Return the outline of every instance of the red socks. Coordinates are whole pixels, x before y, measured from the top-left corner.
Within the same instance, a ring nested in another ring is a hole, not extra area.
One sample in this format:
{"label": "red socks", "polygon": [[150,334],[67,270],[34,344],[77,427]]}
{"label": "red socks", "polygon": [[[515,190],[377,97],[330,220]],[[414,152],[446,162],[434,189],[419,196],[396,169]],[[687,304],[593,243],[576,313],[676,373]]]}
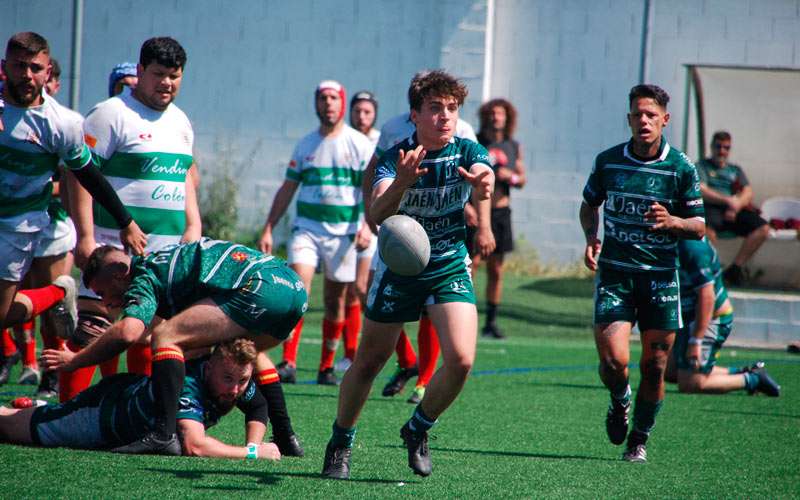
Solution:
{"label": "red socks", "polygon": [[272,368],[258,372],[256,380],[258,386],[274,384],[280,382],[280,380],[276,369]]}
{"label": "red socks", "polygon": [[361,305],[359,301],[354,304],[350,305],[346,308],[344,336],[345,352],[345,357],[354,361],[357,349],[359,336],[362,326]]}
{"label": "red socks", "polygon": [[[77,369],[71,372],[59,371],[59,401],[64,402],[72,398],[90,386],[97,366],[92,366]],[[70,341],[66,341],[66,348],[73,352],[78,352],[82,349]]]}
{"label": "red socks", "polygon": [[323,340],[321,358],[319,367],[319,371],[323,371],[333,367],[335,355],[345,324],[345,321],[337,322],[331,321],[327,319],[323,319]]}
{"label": "red socks", "polygon": [[293,366],[297,366],[297,354],[302,331],[304,319],[301,318],[283,345],[283,361],[287,362]]}
{"label": "red socks", "polygon": [[66,294],[63,289],[55,285],[50,285],[45,287],[35,289],[19,290],[19,293],[26,296],[31,302],[33,307],[30,317],[32,318],[42,313],[63,299]]}
{"label": "red socks", "polygon": [[396,353],[398,357],[398,363],[400,368],[407,369],[413,367],[417,362],[417,357],[413,347],[407,335],[402,329],[396,345]]}
{"label": "red socks", "polygon": [[419,374],[416,386],[423,387],[427,386],[435,371],[440,350],[439,340],[435,330],[429,317],[425,316],[420,319],[418,336],[419,358]]}
{"label": "red socks", "polygon": [[152,351],[149,344],[143,344],[137,343],[130,346],[127,351],[127,368],[128,372],[138,374],[150,376],[151,372]]}

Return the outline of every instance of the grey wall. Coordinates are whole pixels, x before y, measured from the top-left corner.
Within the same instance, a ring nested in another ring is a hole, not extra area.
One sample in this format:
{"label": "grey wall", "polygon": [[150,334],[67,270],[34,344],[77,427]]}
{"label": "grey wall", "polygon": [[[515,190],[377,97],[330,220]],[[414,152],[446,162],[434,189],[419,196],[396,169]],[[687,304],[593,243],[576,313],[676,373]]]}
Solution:
{"label": "grey wall", "polygon": [[[141,42],[152,35],[172,35],[186,47],[189,59],[179,103],[193,121],[197,137],[197,157],[208,181],[212,172],[230,166],[240,182],[240,225],[254,228],[262,222],[295,141],[316,126],[311,100],[313,88],[321,78],[338,78],[351,92],[364,88],[376,91],[381,103],[379,121],[405,110],[405,92],[412,73],[427,67],[443,67],[466,79],[471,92],[461,116],[477,126],[476,112],[482,87],[487,0],[299,0],[181,1],[85,0],[84,41],[80,111],[85,112],[105,96],[107,75],[113,65],[124,60],[136,60]],[[582,255],[582,237],[576,220],[581,191],[596,153],[629,138],[625,120],[627,91],[638,81],[644,0],[496,0],[491,96],[507,96],[520,109],[518,140],[522,143],[531,178],[527,187],[512,198],[517,232],[536,248],[544,260],[567,264]],[[663,86],[672,96],[669,140],[679,146],[683,121],[684,63],[800,66],[800,0],[653,0],[654,11],[649,81]],[[16,31],[35,30],[48,37],[68,79],[72,1],[6,0],[0,22],[0,37],[5,39]],[[64,101],[70,90],[67,84],[62,92]]]}

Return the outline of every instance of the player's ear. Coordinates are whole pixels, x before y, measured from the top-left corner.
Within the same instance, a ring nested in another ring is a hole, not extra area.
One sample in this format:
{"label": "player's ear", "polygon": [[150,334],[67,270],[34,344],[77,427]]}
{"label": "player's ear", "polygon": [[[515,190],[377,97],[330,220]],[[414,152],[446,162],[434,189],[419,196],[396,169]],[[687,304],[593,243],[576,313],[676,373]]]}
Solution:
{"label": "player's ear", "polygon": [[669,122],[670,116],[671,116],[669,112],[665,112],[664,117],[664,125],[665,125]]}
{"label": "player's ear", "polygon": [[417,124],[418,112],[413,108],[411,108],[410,113],[410,119],[415,125]]}

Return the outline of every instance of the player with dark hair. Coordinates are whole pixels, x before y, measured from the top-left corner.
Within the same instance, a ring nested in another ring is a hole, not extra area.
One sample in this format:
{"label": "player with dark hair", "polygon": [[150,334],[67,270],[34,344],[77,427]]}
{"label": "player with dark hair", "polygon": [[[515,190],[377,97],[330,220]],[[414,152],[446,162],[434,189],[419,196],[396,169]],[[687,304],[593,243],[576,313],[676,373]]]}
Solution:
{"label": "player with dark hair", "polygon": [[181,454],[174,425],[185,369],[184,350],[205,348],[234,338],[250,338],[260,352],[255,363],[259,388],[270,406],[281,405],[282,418],[275,418],[271,407],[270,412],[276,444],[292,454],[302,455],[302,450],[290,425],[276,369],[264,352],[285,340],[307,308],[306,294],[302,281],[283,261],[239,244],[203,238],[198,242],[167,247],[143,257],[131,257],[115,247],[101,246],[93,252],[84,268],[84,281],[101,299],[106,307],[122,308],[122,316],[105,333],[79,352],[46,350],[41,357],[48,367],[68,371],[97,364],[118,354],[145,335],[148,328],[151,333],[153,350],[152,377],[155,396],[155,429],[139,440],[116,450],[127,453]]}
{"label": "player with dark hair", "polygon": [[[600,360],[599,374],[611,397],[606,423],[607,434],[613,444],[622,444],[627,436],[627,446],[622,459],[634,462],[646,462],[646,443],[663,403],[665,391],[664,377],[670,350],[681,323],[677,254],[677,243],[680,238],[699,239],[704,235],[703,205],[696,168],[685,155],[668,144],[662,133],[670,118],[667,108],[669,95],[656,85],[637,85],[630,90],[628,121],[632,134],[631,140],[599,153],[583,192],[580,220],[586,239],[585,264],[591,270],[597,272],[594,310],[595,340]],[[636,399],[632,430],[628,435],[628,416],[631,405],[631,391],[628,378],[629,344],[632,326],[638,322],[641,333],[642,352],[640,362],[641,380]],[[598,237],[601,204],[604,211],[604,243]]]}
{"label": "player with dark hair", "polygon": [[460,393],[473,364],[477,338],[477,313],[464,238],[464,205],[472,195],[478,208],[479,224],[476,240],[482,254],[487,255],[495,248],[489,222],[490,201],[494,180],[485,148],[474,142],[454,137],[459,108],[466,98],[467,90],[463,83],[443,71],[433,71],[413,81],[409,89],[411,116],[417,131],[381,156],[375,172],[370,213],[373,223],[379,224],[388,217],[397,213],[414,217],[425,229],[431,241],[431,259],[425,270],[417,276],[405,277],[392,273],[380,259],[369,293],[362,341],[353,364],[344,376],[340,391],[337,415],[326,451],[323,472],[326,477],[344,479],[350,475],[350,458],[358,419],[375,378],[391,356],[404,322],[417,321],[423,308],[427,309],[441,340],[443,364],[433,377],[422,400],[400,432],[408,452],[408,464],[416,474],[427,476],[432,472],[426,433]]}
{"label": "player with dark hair", "polygon": [[[31,267],[43,230],[51,223],[47,210],[52,194],[52,178],[60,159],[87,190],[109,212],[109,217],[117,223],[120,241],[139,255],[143,252],[146,238],[112,188],[92,162],[92,156],[84,141],[81,124],[73,112],[69,112],[43,90],[50,76],[51,66],[48,43],[42,36],[31,32],[21,32],[9,39],[2,65],[4,79],[0,103],[0,210],[0,305],[0,329],[23,319],[19,306],[17,290],[22,279]],[[28,297],[29,314],[37,315],[65,297],[64,289],[46,287]]]}
{"label": "player with dark hair", "polygon": [[[263,442],[267,421],[267,403],[253,379],[253,366],[257,353],[254,342],[244,339],[234,339],[217,345],[212,354],[188,361],[176,417],[182,454],[188,456],[279,460],[281,455],[276,444]],[[97,450],[110,450],[140,438],[155,428],[153,412],[156,405],[154,383],[145,375],[121,374],[108,377],[71,400],[58,404],[20,409],[0,408],[0,440],[11,443],[50,447],[64,447]],[[224,443],[206,434],[207,430],[236,406],[244,413],[246,446],[235,446]]]}
{"label": "player with dark hair", "polygon": [[[494,252],[486,259],[488,279],[486,289],[487,302],[486,321],[482,331],[483,337],[498,338],[505,337],[495,322],[502,294],[502,282],[504,258],[505,254],[513,250],[513,237],[511,223],[510,188],[520,189],[525,185],[526,179],[521,147],[513,138],[516,125],[517,112],[513,105],[505,99],[497,99],[487,101],[479,108],[480,128],[478,134],[478,141],[487,148],[496,180],[496,184],[492,199],[492,210],[491,214],[492,228],[497,244]],[[469,246],[477,222],[474,209],[469,203],[466,207],[467,215],[467,241]],[[470,256],[473,261],[473,274],[477,269],[481,260],[479,252],[474,251],[470,248]]]}

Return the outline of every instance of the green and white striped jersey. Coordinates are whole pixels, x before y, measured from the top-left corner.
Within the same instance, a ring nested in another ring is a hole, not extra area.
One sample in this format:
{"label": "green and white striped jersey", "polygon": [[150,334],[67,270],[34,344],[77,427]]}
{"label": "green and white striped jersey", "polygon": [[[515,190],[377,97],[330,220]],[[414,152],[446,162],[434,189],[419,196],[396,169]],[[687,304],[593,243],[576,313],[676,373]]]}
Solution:
{"label": "green and white striped jersey", "polygon": [[363,217],[363,202],[361,186],[363,173],[374,149],[370,140],[363,134],[346,125],[336,137],[324,137],[317,131],[307,135],[296,146],[286,172],[285,178],[300,183],[297,201],[297,214],[293,224],[295,228],[305,229],[318,234],[342,236],[356,234]]}
{"label": "green and white striped jersey", "polygon": [[716,251],[705,237],[701,240],[680,240],[679,245],[679,278],[681,301],[681,310],[685,325],[694,320],[697,300],[697,290],[713,282],[715,296],[714,311],[719,310],[728,297],[727,291],[723,283],[721,265]]}
{"label": "green and white striped jersey", "polygon": [[[146,107],[127,91],[95,106],[87,116],[84,125],[86,140],[100,164],[101,170],[139,226],[148,236],[148,252],[179,242],[185,228],[185,177],[192,164],[193,130],[187,117],[175,104],[171,104],[162,112]],[[95,202],[93,209],[96,240],[117,242],[119,229],[110,214]]]}
{"label": "green and white striped jersey", "polygon": [[52,187],[51,179],[55,172],[60,158],[69,169],[77,170],[91,163],[91,154],[84,141],[80,115],[60,105],[55,99],[43,92],[43,103],[39,106],[24,108],[14,106],[0,99],[0,178],[0,230],[18,232],[36,232],[50,224],[47,209],[51,199]]}
{"label": "green and white striped jersey", "polygon": [[697,171],[689,159],[681,152],[670,147],[666,140],[662,139],[658,157],[649,161],[642,161],[634,157],[629,150],[630,142],[618,145],[599,154],[583,191],[583,197],[587,204],[593,207],[603,204],[604,237],[599,264],[624,271],[640,272],[673,270],[677,268],[677,237],[666,231],[649,231],[656,222],[644,219],[644,215],[653,203],[657,202],[664,206],[670,214],[683,218],[704,217],[704,210]]}

